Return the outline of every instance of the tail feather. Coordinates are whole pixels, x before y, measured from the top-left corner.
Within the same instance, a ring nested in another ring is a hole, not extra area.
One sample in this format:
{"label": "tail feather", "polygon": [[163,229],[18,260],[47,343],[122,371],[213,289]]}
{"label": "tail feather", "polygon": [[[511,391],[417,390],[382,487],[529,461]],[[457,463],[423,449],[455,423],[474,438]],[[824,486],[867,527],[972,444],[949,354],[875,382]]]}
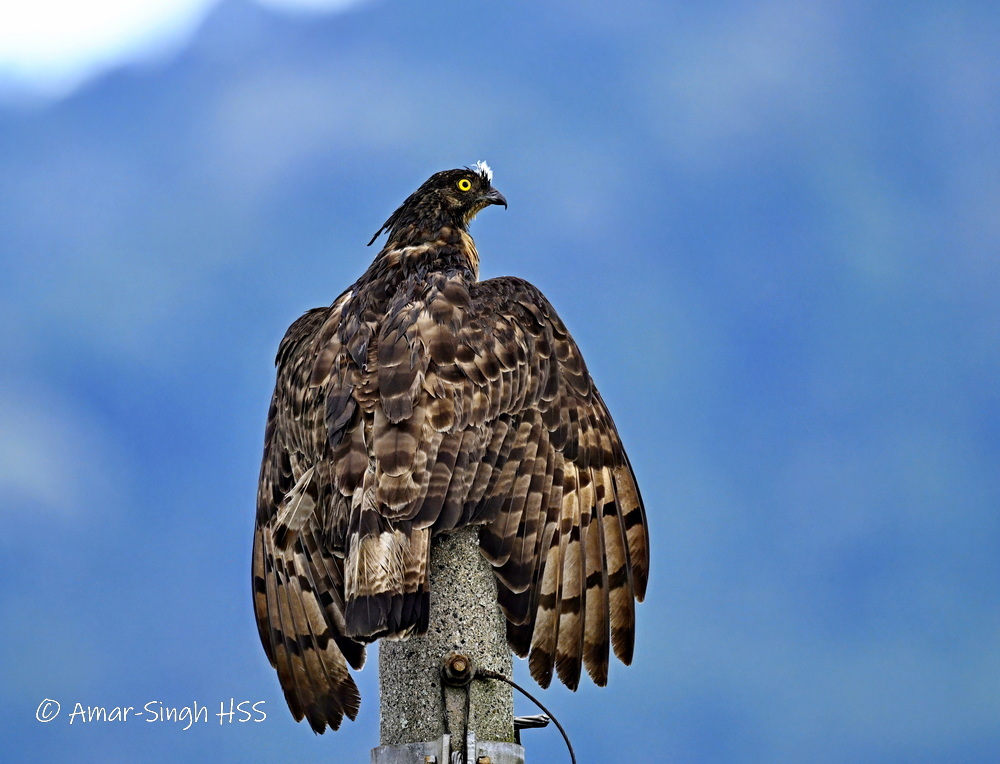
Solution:
{"label": "tail feather", "polygon": [[351,638],[367,642],[380,638],[405,638],[415,631],[427,630],[429,608],[429,574],[430,530],[414,528],[410,522],[393,523],[372,508],[363,507],[355,511],[349,531],[345,570],[345,618],[346,632]]}

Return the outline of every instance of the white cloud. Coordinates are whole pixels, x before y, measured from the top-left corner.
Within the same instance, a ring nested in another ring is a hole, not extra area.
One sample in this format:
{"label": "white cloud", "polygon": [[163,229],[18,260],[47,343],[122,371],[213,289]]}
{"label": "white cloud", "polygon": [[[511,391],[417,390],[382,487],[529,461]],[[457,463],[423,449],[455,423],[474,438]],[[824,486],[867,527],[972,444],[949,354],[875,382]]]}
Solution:
{"label": "white cloud", "polygon": [[0,491],[7,499],[2,510],[13,511],[19,506],[31,506],[33,516],[48,514],[66,518],[78,515],[97,500],[104,509],[117,504],[122,494],[124,464],[120,450],[114,447],[108,429],[57,395],[36,390],[30,393],[0,387],[0,420],[4,423],[0,433]]}
{"label": "white cloud", "polygon": [[[0,86],[57,96],[68,93],[91,77],[120,63],[164,54],[185,42],[218,0],[45,0],[4,0],[0,5]],[[258,0],[262,5],[293,10],[332,11],[358,4],[359,0]]]}
{"label": "white cloud", "polygon": [[32,0],[32,2],[7,2],[0,5],[0,77],[23,87],[52,94],[68,92],[91,75],[122,61],[160,52],[175,45],[195,28],[210,5],[206,0],[97,0],[83,3],[72,0]]}

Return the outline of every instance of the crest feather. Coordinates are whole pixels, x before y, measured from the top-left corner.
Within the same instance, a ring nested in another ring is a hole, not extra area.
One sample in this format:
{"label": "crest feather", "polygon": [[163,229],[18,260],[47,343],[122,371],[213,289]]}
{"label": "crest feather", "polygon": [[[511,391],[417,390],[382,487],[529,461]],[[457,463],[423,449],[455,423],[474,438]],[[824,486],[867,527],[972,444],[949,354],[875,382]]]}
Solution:
{"label": "crest feather", "polygon": [[482,175],[488,183],[492,183],[492,170],[486,162],[479,160],[472,169],[474,169]]}

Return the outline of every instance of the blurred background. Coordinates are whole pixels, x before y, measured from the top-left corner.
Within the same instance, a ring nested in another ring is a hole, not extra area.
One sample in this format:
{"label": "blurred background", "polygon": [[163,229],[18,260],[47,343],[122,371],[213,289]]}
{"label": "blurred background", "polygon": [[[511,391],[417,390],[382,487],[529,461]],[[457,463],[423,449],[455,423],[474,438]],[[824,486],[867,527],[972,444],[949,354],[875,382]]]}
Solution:
{"label": "blurred background", "polygon": [[[364,244],[401,201],[433,172],[486,159],[511,207],[486,210],[473,224],[484,276],[519,275],[543,289],[575,336],[615,418],[640,481],[652,528],[653,568],[631,669],[613,663],[609,687],[540,693],[571,734],[581,761],[770,762],[995,762],[1000,753],[1000,6],[983,2],[584,2],[215,1],[75,3],[40,0],[0,15],[0,543],[3,559],[0,719],[5,757],[12,761],[364,761],[378,741],[377,652],[358,678],[364,699],[359,720],[321,738],[292,720],[258,641],[250,605],[249,566],[257,474],[276,347],[287,326],[307,308],[330,303],[375,256]],[[209,723],[68,723],[74,705],[208,707]],[[525,732],[529,762],[568,760],[556,730]],[[264,701],[265,722],[220,724],[216,712],[231,700]],[[63,714],[45,725],[34,717],[44,697],[61,702]],[[515,677],[537,691],[521,661]]]}

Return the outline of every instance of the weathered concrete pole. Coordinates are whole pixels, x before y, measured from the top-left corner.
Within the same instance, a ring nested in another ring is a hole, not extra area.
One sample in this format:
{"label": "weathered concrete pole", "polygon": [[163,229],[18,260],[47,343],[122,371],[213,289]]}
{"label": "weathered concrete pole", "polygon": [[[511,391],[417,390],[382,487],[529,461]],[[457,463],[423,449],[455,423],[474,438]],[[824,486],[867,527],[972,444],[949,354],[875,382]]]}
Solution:
{"label": "weathered concrete pole", "polygon": [[[446,732],[443,719],[440,671],[442,660],[452,652],[460,652],[472,658],[476,666],[511,676],[512,660],[505,633],[505,621],[497,603],[496,582],[490,566],[479,551],[478,525],[435,538],[431,553],[429,629],[427,633],[404,641],[379,641],[381,746],[393,746],[437,740]],[[480,741],[514,742],[512,689],[499,681],[475,680],[469,686],[469,728]],[[453,750],[458,750],[466,731],[466,688],[446,687],[448,726]]]}

